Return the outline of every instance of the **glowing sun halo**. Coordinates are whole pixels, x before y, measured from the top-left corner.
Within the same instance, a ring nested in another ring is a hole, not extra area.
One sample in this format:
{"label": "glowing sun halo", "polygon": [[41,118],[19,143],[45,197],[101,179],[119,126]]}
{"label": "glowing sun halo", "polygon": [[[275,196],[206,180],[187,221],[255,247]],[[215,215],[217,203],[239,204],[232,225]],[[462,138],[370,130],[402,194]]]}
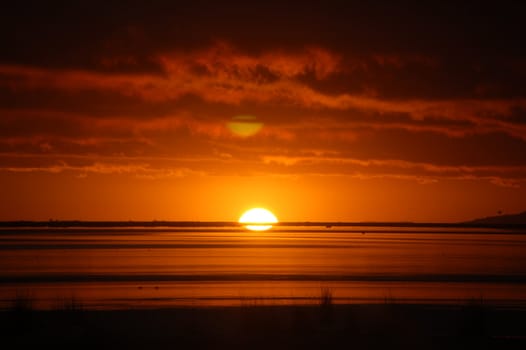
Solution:
{"label": "glowing sun halo", "polygon": [[264,231],[272,228],[272,224],[279,222],[273,213],[266,209],[262,208],[254,208],[247,211],[239,218],[238,222],[242,224],[246,224],[245,227],[246,228],[253,231]]}

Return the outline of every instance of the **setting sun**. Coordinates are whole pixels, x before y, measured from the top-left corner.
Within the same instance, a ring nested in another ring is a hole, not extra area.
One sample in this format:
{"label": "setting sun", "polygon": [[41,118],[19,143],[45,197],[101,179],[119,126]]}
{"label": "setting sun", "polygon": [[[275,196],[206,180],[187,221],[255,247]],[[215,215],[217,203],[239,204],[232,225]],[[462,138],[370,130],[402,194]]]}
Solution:
{"label": "setting sun", "polygon": [[272,228],[272,224],[279,222],[273,213],[266,209],[262,208],[254,208],[247,211],[240,217],[238,222],[242,224],[246,224],[245,227],[246,228],[253,231],[264,231]]}

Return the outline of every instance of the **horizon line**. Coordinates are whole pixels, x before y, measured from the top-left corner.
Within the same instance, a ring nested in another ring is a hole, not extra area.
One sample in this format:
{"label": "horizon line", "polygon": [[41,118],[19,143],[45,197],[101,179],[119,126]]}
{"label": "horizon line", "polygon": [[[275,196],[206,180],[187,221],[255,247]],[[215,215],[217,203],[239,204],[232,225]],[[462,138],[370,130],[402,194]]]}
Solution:
{"label": "horizon line", "polygon": [[[236,221],[210,221],[188,220],[84,220],[6,220],[0,222],[0,227],[4,228],[15,227],[89,227],[93,228],[116,227],[242,227],[251,223],[240,223]],[[449,227],[472,228],[526,228],[526,223],[483,223],[471,221],[453,222],[423,222],[401,221],[281,221],[283,222],[273,223],[272,226],[291,227],[323,227],[327,228],[336,227],[350,227],[354,226],[361,227],[387,226],[394,227]]]}

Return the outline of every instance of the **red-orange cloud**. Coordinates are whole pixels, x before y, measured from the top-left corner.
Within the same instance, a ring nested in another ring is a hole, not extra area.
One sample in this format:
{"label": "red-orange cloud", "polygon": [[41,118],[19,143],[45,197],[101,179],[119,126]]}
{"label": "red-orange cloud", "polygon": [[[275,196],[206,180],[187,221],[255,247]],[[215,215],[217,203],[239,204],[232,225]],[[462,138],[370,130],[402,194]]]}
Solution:
{"label": "red-orange cloud", "polygon": [[[515,108],[526,108],[526,99],[462,99],[442,100],[402,99],[394,100],[366,94],[344,93],[332,94],[319,91],[300,78],[306,74],[312,74],[320,81],[347,70],[338,54],[319,48],[308,48],[301,52],[268,52],[257,55],[245,54],[226,44],[220,43],[207,49],[188,52],[176,52],[160,55],[157,59],[164,71],[164,75],[146,74],[109,74],[89,71],[71,70],[53,70],[11,65],[0,65],[0,75],[4,76],[4,84],[12,89],[56,89],[68,91],[109,91],[154,102],[177,100],[190,94],[209,102],[239,105],[245,101],[250,101],[265,104],[281,104],[313,109],[323,113],[323,109],[336,110],[357,110],[375,113],[404,113],[416,121],[434,118],[449,120],[464,120],[474,124],[476,128],[468,132],[483,132],[501,131],[516,137],[524,138],[526,134],[526,125],[515,122],[510,118]],[[467,130],[453,130],[449,128],[434,128],[438,132],[444,132],[452,135],[461,134]],[[399,58],[385,57],[379,61],[383,64],[402,64]],[[410,125],[406,128],[418,128]],[[378,61],[378,55],[373,58]]]}

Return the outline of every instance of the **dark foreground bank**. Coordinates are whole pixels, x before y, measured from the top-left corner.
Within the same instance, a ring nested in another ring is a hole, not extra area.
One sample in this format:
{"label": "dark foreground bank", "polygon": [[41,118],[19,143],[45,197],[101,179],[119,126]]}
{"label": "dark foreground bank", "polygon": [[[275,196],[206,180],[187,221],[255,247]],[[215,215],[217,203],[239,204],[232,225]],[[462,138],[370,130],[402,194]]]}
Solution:
{"label": "dark foreground bank", "polygon": [[9,344],[11,348],[31,348],[64,347],[93,349],[120,348],[132,349],[153,348],[210,349],[328,349],[332,348],[385,349],[526,349],[526,309],[496,308],[477,303],[458,306],[414,305],[392,304],[362,305],[280,306],[250,306],[219,308],[179,308],[173,309],[97,311],[74,308],[52,311],[39,311],[14,308],[0,313],[0,320],[2,344]]}

